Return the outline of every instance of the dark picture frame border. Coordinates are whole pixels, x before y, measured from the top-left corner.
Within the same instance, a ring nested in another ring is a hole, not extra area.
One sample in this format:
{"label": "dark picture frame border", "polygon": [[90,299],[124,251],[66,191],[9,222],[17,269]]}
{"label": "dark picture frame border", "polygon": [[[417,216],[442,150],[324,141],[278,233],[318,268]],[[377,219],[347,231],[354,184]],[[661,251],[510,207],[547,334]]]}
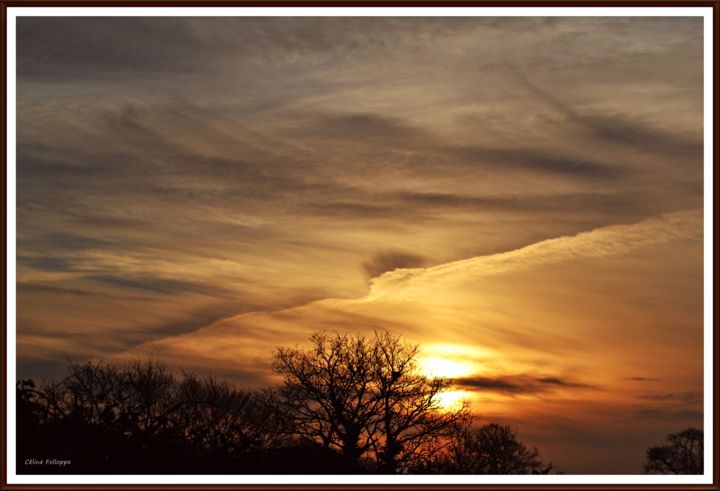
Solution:
{"label": "dark picture frame border", "polygon": [[[0,26],[3,41],[7,42],[8,7],[49,7],[517,7],[712,7],[713,46],[712,165],[713,171],[712,194],[713,221],[712,225],[713,289],[712,308],[713,356],[712,365],[714,374],[720,373],[720,364],[718,358],[720,332],[718,314],[718,240],[720,236],[720,213],[718,205],[718,185],[720,181],[718,142],[720,133],[718,95],[720,73],[718,69],[718,54],[720,43],[720,0],[451,0],[85,0],[0,0]],[[713,433],[711,437],[715,459],[712,484],[438,484],[186,484],[8,484],[7,479],[7,388],[7,374],[0,377],[2,396],[0,407],[2,423],[0,430],[0,490],[119,490],[130,489],[171,490],[175,489],[190,490],[302,490],[319,489],[328,491],[355,490],[392,490],[401,491],[438,489],[455,490],[526,490],[530,489],[595,490],[720,490],[720,439],[718,433],[720,419],[719,376],[715,376],[713,382]],[[0,138],[3,171],[1,192],[3,212],[1,216],[4,238],[1,247],[3,258],[7,258],[7,142],[7,127]],[[3,293],[2,312],[2,367],[6,370],[8,349],[7,330],[7,263],[3,259],[2,266],[5,280],[0,287]],[[3,47],[1,53],[3,71],[2,80],[2,106],[3,123],[8,120],[7,50]]]}

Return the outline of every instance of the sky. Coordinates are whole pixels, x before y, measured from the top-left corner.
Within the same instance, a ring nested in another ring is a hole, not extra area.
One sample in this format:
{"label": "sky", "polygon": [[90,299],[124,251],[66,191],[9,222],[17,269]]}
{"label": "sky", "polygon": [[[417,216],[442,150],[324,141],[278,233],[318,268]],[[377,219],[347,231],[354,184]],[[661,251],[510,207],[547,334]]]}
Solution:
{"label": "sky", "polygon": [[702,18],[459,18],[22,18],[17,22],[17,343],[18,377],[61,378],[68,360],[121,361],[151,355],[183,369],[222,376],[250,388],[278,383],[269,366],[274,348],[303,344],[315,329],[367,334],[386,329],[420,345],[420,366],[429,374],[454,377],[456,385],[446,402],[468,399],[484,420],[514,425],[524,442],[538,446],[542,457],[569,473],[640,473],[645,450],[671,432],[702,423],[702,229],[703,123]]}

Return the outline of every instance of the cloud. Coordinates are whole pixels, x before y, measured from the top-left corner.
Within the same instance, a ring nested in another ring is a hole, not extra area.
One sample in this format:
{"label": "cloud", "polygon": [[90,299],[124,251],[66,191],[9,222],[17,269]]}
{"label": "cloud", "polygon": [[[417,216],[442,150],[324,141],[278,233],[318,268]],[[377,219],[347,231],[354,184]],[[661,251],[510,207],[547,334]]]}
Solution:
{"label": "cloud", "polygon": [[34,292],[55,294],[64,295],[87,296],[97,295],[96,292],[86,290],[71,288],[64,288],[46,285],[22,282],[17,282],[16,287],[19,292]]}
{"label": "cloud", "polygon": [[[442,293],[462,291],[462,286],[474,280],[530,271],[543,265],[582,260],[598,260],[632,254],[642,248],[682,241],[697,241],[701,230],[698,210],[650,218],[634,225],[606,227],[574,236],[548,240],[512,251],[473,258],[425,268],[396,269],[372,279],[369,294],[355,298],[328,298],[276,311],[245,313],[225,319],[183,336],[159,340],[137,348],[141,351],[161,349],[171,357],[176,352],[212,363],[229,356],[234,357],[250,351],[269,353],[274,346],[287,343],[294,339],[303,340],[309,330],[387,329],[411,336],[415,333],[422,334],[439,319],[451,327],[453,311],[440,308],[441,316],[416,321],[417,325],[408,320],[404,308],[410,308],[418,302],[430,309],[430,299],[443,298]],[[542,352],[546,355],[556,349],[563,353],[579,343],[592,343],[592,339],[579,340],[561,326],[548,338],[552,326],[502,324],[496,327],[491,323],[474,327],[472,339],[488,337],[487,343],[509,344],[516,349]],[[470,387],[492,389],[509,393],[537,393],[553,389],[598,388],[600,384],[571,379],[564,376],[522,374],[517,376],[474,377],[458,379],[458,383]],[[499,304],[492,304],[491,292],[485,292],[479,297],[489,297],[490,305],[478,304],[478,311],[499,309]],[[407,259],[396,252],[379,262],[398,264]],[[457,323],[472,322],[464,317],[472,314],[465,306]],[[469,343],[468,333],[459,328],[455,335]],[[516,287],[512,295],[521,295]],[[446,336],[455,331],[448,327]],[[521,319],[516,312],[514,318]]]}
{"label": "cloud", "polygon": [[[203,74],[237,63],[260,71],[259,77],[267,75],[261,71],[268,66],[326,68],[329,63],[343,66],[372,62],[399,49],[412,52],[418,47],[426,46],[428,36],[454,37],[471,34],[480,28],[515,33],[522,24],[524,32],[537,29],[539,22],[532,19],[498,21],[494,19],[432,18],[425,19],[342,17],[331,18],[253,17],[205,18],[78,18],[48,19],[25,17],[18,21],[18,73],[22,78],[64,80],[92,79],[102,81],[121,74],[139,76],[145,81],[157,74]],[[237,74],[240,84],[253,82],[253,69]]]}
{"label": "cloud", "polygon": [[698,161],[702,158],[703,146],[702,133],[696,130],[681,132],[666,130],[644,119],[617,112],[613,113],[578,109],[567,103],[560,97],[534,84],[526,77],[520,76],[523,85],[532,93],[555,109],[566,118],[558,124],[566,126],[571,133],[579,131],[587,137],[603,143],[622,146],[639,151],[657,154],[669,154]]}
{"label": "cloud", "polygon": [[76,271],[77,267],[76,260],[72,258],[66,258],[55,256],[17,256],[17,263],[20,265],[25,265],[39,270],[61,272]]}
{"label": "cloud", "polygon": [[548,392],[559,389],[584,389],[601,390],[601,388],[590,384],[581,383],[576,381],[554,376],[550,377],[546,376],[535,376],[524,374],[512,375],[493,377],[476,376],[455,378],[454,381],[459,387],[477,390],[481,392],[497,392],[505,394],[534,394]]}
{"label": "cloud", "polygon": [[653,217],[633,225],[616,225],[578,234],[573,237],[563,237],[551,239],[509,252],[466,259],[424,269],[417,268],[385,273],[371,282],[371,290],[366,298],[373,299],[389,294],[410,293],[415,288],[421,289],[424,285],[465,281],[474,276],[489,276],[532,268],[544,264],[552,264],[573,259],[588,258],[601,258],[626,254],[646,246],[664,243],[679,239],[701,240],[702,217],[698,209]]}
{"label": "cloud", "polygon": [[458,158],[472,165],[492,168],[497,171],[527,171],[538,174],[552,174],[566,176],[581,179],[608,180],[627,176],[629,169],[616,165],[611,165],[579,157],[571,156],[557,152],[550,152],[546,150],[515,148],[489,148],[474,146],[476,147],[455,148],[451,150]]}
{"label": "cloud", "polygon": [[106,274],[95,274],[84,277],[88,281],[106,284],[111,286],[136,290],[143,290],[165,294],[192,293],[222,297],[232,296],[232,292],[222,287],[205,283],[199,283],[182,280],[152,276],[154,277],[129,276],[125,275],[121,276]]}
{"label": "cloud", "polygon": [[[199,40],[190,29],[190,25],[182,20],[135,18],[116,19],[112,18],[66,18],[61,22],[41,18],[23,17],[18,23],[18,75],[23,78],[51,79],[57,81],[88,78],[102,79],[130,72],[149,74],[156,72],[178,72],[195,70],[208,64],[208,59],[196,55],[199,51],[196,44]],[[158,42],[146,43],[147,38],[155,37]],[[160,32],[166,42],[161,42],[157,37]],[[188,50],[183,57],[183,48]]]}
{"label": "cloud", "polygon": [[678,402],[684,404],[702,404],[703,400],[703,392],[683,392],[681,393],[656,393],[639,395],[638,398],[641,399],[653,401],[659,401]]}
{"label": "cloud", "polygon": [[308,213],[316,216],[323,217],[349,218],[356,220],[394,220],[401,216],[409,218],[421,216],[419,212],[406,207],[399,206],[392,203],[371,203],[360,201],[332,201],[320,203],[308,203],[300,205],[296,211]]}
{"label": "cloud", "polygon": [[405,205],[412,205],[415,210],[441,210],[445,209],[502,212],[507,213],[544,215],[548,213],[575,214],[579,212],[614,215],[619,214],[628,215],[635,211],[643,213],[654,207],[651,197],[645,196],[640,192],[594,192],[515,195],[511,194],[495,195],[466,195],[447,193],[429,193],[407,192],[397,193],[391,196]]}
{"label": "cloud", "polygon": [[369,278],[373,278],[383,273],[397,269],[412,268],[423,266],[427,261],[427,259],[419,255],[396,250],[385,250],[377,253],[370,259],[362,264],[364,270]]}
{"label": "cloud", "polygon": [[349,113],[347,114],[326,114],[315,116],[310,115],[305,119],[295,123],[291,130],[285,130],[285,134],[295,137],[312,138],[320,140],[346,140],[354,142],[360,141],[365,144],[383,141],[393,146],[405,147],[410,144],[415,145],[420,144],[424,145],[430,140],[435,140],[432,134],[397,117],[392,117],[377,113]]}
{"label": "cloud", "polygon": [[658,409],[642,409],[634,412],[634,417],[638,419],[645,419],[669,421],[683,421],[687,422],[690,421],[699,422],[703,420],[703,412],[694,410],[681,410],[677,411]]}
{"label": "cloud", "polygon": [[701,159],[703,154],[703,145],[702,136],[698,135],[694,138],[666,131],[640,120],[635,119],[619,114],[608,115],[592,114],[585,115],[574,115],[571,119],[571,124],[581,124],[592,137],[609,143],[629,146],[644,151],[663,154],[668,153],[697,159]]}

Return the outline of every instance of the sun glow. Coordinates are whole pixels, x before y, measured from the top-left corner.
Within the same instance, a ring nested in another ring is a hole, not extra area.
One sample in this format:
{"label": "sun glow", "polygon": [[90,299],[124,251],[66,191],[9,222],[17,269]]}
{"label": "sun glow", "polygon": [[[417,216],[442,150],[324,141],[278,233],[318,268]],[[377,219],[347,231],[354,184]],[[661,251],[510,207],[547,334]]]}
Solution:
{"label": "sun glow", "polygon": [[[477,347],[471,347],[445,343],[429,344],[423,351],[423,355],[418,360],[419,369],[422,374],[429,377],[441,377],[456,379],[471,376],[483,370],[478,361],[479,359],[491,356],[490,351]],[[442,410],[449,411],[460,409],[463,404],[471,402],[474,397],[474,393],[464,390],[459,390],[452,387],[448,391],[438,394],[436,399],[439,406]]]}
{"label": "sun glow", "polygon": [[467,376],[474,371],[472,364],[466,361],[452,360],[440,357],[428,357],[420,360],[420,369],[423,374],[430,377],[441,377],[454,378]]}
{"label": "sun glow", "polygon": [[424,348],[419,360],[419,367],[421,372],[428,377],[438,377],[457,378],[466,377],[478,372],[481,368],[478,364],[476,360],[490,356],[489,351],[476,347],[471,347],[445,343],[431,344]]}
{"label": "sun glow", "polygon": [[438,394],[437,401],[441,410],[450,411],[460,409],[465,402],[469,402],[472,396],[469,392],[462,390],[450,391]]}

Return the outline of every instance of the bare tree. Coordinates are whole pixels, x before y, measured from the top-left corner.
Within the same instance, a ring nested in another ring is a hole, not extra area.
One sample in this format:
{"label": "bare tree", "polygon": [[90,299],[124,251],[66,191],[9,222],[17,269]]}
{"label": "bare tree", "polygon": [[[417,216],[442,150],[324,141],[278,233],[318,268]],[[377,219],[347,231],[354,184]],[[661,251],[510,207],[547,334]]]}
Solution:
{"label": "bare tree", "polygon": [[210,377],[202,378],[184,373],[180,376],[161,363],[149,358],[120,365],[110,365],[99,362],[90,362],[69,365],[67,377],[59,383],[46,384],[40,391],[31,392],[29,387],[23,390],[37,399],[42,399],[47,410],[46,420],[51,417],[71,419],[118,430],[127,436],[146,438],[160,435],[207,448],[212,447],[234,449],[263,446],[278,438],[279,415],[276,410],[275,396],[271,390],[240,390],[223,381]]}
{"label": "bare tree", "polygon": [[312,440],[320,441],[324,448],[338,449],[351,463],[356,463],[371,447],[372,437],[368,432],[375,417],[377,403],[372,392],[370,344],[364,336],[333,335],[319,332],[309,337],[313,347],[309,350],[294,348],[280,348],[275,352],[273,369],[284,376],[284,383],[280,391],[294,433]]}
{"label": "bare tree", "polygon": [[703,431],[695,428],[690,427],[680,432],[667,435],[666,439],[670,445],[651,447],[647,449],[644,467],[645,473],[656,474],[703,474],[704,464],[704,454]]}
{"label": "bare tree", "polygon": [[473,418],[467,417],[457,422],[454,426],[447,449],[446,459],[442,466],[446,471],[459,473],[478,474],[547,474],[556,469],[552,464],[544,464],[539,457],[539,452],[535,447],[529,448],[519,440],[516,432],[509,426],[492,423],[476,428],[472,428]]}
{"label": "bare tree", "polygon": [[464,404],[454,409],[443,408],[440,403],[440,395],[451,387],[452,381],[446,378],[429,378],[419,373],[416,362],[418,347],[402,343],[399,337],[384,332],[375,334],[372,346],[372,375],[380,412],[378,422],[380,437],[375,441],[377,458],[382,472],[392,473],[405,469],[416,460],[431,458],[428,454],[439,451],[438,445],[433,445],[455,421],[459,419],[466,410]]}
{"label": "bare tree", "polygon": [[71,364],[68,368],[68,376],[55,387],[55,394],[62,394],[62,397],[55,397],[55,404],[66,417],[80,419],[90,424],[98,424],[120,428],[136,436],[144,435],[148,437],[168,429],[168,416],[178,405],[174,375],[167,366],[152,359],[139,360],[119,366],[90,362],[79,364]]}
{"label": "bare tree", "polygon": [[184,373],[180,375],[161,363],[150,359],[118,365],[110,365],[99,362],[72,364],[68,367],[68,376],[60,382],[49,382],[38,387],[31,381],[18,381],[18,421],[24,438],[17,443],[20,455],[31,456],[45,453],[47,449],[62,450],[78,464],[72,469],[81,472],[94,469],[99,464],[102,469],[126,472],[131,469],[136,472],[151,470],[161,473],[172,471],[212,471],[216,469],[245,472],[273,462],[284,443],[276,394],[273,390],[238,389],[226,382],[210,377],[202,378]]}
{"label": "bare tree", "polygon": [[277,405],[274,392],[270,390],[248,390],[236,389],[226,382],[211,377],[203,378],[186,374],[178,388],[179,403],[173,414],[173,425],[181,431],[185,441],[199,447],[219,450],[238,455],[278,446],[282,439],[280,416],[276,409]]}
{"label": "bare tree", "polygon": [[374,457],[382,472],[395,472],[430,448],[429,442],[440,437],[442,433],[462,411],[442,411],[438,395],[448,389],[451,383],[448,379],[426,377],[418,373],[415,360],[418,350],[417,346],[408,346],[389,333],[377,333],[370,339],[360,335],[353,336],[318,332],[309,337],[313,347],[307,351],[297,348],[280,348],[275,353],[273,369],[284,377],[284,384],[280,391],[292,423],[292,431],[302,436],[322,443],[325,447],[338,450],[350,461],[357,465],[363,457]]}

